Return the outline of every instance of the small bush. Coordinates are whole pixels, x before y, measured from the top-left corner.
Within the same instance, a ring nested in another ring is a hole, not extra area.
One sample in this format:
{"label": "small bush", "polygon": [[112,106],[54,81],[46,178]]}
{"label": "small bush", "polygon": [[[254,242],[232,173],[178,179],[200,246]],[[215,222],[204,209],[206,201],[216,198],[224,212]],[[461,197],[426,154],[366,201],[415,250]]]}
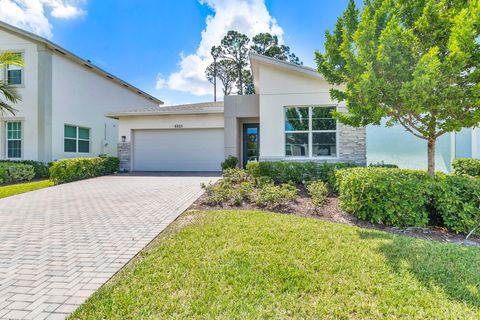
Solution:
{"label": "small bush", "polygon": [[59,184],[105,175],[111,174],[118,171],[119,162],[117,158],[109,157],[100,157],[96,158],[82,158],[64,159],[54,162],[50,168],[50,178],[55,184]]}
{"label": "small bush", "polygon": [[28,181],[32,180],[35,176],[35,171],[33,166],[19,163],[9,162],[11,163],[0,163],[0,183],[11,183],[23,181]]}
{"label": "small bush", "polygon": [[328,189],[326,184],[322,181],[313,181],[307,185],[307,189],[309,196],[310,194],[312,204],[317,207],[318,207],[322,206],[327,198],[328,193]]}
{"label": "small bush", "polygon": [[383,162],[373,163],[369,164],[369,167],[380,168],[399,168],[398,165],[385,163],[382,161]]}
{"label": "small bush", "polygon": [[456,175],[465,175],[475,177],[480,177],[480,159],[462,158],[460,159],[456,159],[452,162],[453,174]]}
{"label": "small bush", "polygon": [[428,222],[428,208],[430,201],[433,180],[429,178],[428,173],[421,171],[378,168],[358,168],[338,171],[337,178],[342,206],[345,211],[361,219],[370,221],[374,223],[383,223],[390,226],[402,227],[417,226],[425,226]]}
{"label": "small bush", "polygon": [[102,175],[108,175],[114,173],[119,172],[120,168],[120,161],[118,157],[111,157],[103,156],[101,157],[103,160],[103,170]]}
{"label": "small bush", "polygon": [[271,184],[267,184],[260,188],[255,197],[255,202],[258,206],[263,207],[268,207],[266,206],[275,207],[279,207],[284,206],[298,198],[298,192],[297,188],[293,185],[289,184],[284,184],[277,186]]}
{"label": "small bush", "polygon": [[223,171],[229,169],[236,168],[239,162],[238,158],[230,155],[230,156],[227,157],[224,162],[221,163],[221,167]]}
{"label": "small bush", "polygon": [[0,163],[9,163],[29,165],[33,167],[34,168],[35,176],[36,179],[48,178],[49,176],[49,172],[48,165],[42,162],[29,160],[18,160],[20,161],[12,160],[1,160]]}
{"label": "small bush", "polygon": [[259,162],[253,163],[246,167],[249,173],[256,177],[265,176],[270,178],[279,183],[286,183],[291,182],[300,184],[301,183],[307,183],[311,181],[319,180],[327,183],[332,191],[334,190],[333,186],[335,185],[335,172],[340,169],[345,168],[358,167],[358,165],[353,163],[338,163],[316,162],[293,162],[278,161],[274,162]]}
{"label": "small bush", "polygon": [[446,176],[438,179],[435,188],[433,205],[436,212],[441,218],[445,226],[458,233],[468,233],[480,224],[480,180],[469,177],[457,176]]}

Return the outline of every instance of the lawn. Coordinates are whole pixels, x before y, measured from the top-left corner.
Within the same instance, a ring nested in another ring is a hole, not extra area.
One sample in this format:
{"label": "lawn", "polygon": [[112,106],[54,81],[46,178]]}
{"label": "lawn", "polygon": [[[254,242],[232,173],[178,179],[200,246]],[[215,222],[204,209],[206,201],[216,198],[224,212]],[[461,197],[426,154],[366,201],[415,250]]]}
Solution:
{"label": "lawn", "polygon": [[40,181],[22,183],[4,186],[0,186],[0,199],[3,198],[31,191],[53,186],[53,182],[52,182],[48,180],[42,180]]}
{"label": "lawn", "polygon": [[186,213],[170,227],[107,285],[103,287],[71,316],[75,319],[182,319],[187,318],[214,319],[264,319],[268,318],[329,319],[480,319],[480,249],[425,241],[386,233],[296,216],[254,211],[211,211]]}

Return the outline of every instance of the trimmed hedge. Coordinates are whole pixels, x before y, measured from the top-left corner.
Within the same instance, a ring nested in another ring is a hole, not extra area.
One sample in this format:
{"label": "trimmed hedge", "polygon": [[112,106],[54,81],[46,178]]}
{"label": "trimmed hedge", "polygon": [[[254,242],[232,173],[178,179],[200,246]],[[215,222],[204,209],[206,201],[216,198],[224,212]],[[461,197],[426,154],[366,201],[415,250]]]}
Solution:
{"label": "trimmed hedge", "polygon": [[460,159],[456,159],[452,162],[453,174],[456,175],[465,175],[475,177],[480,177],[480,160],[476,159],[466,158],[458,158]]}
{"label": "trimmed hedge", "polygon": [[468,233],[480,224],[480,179],[460,176],[446,176],[438,179],[435,188],[433,203],[433,208],[439,216],[446,227],[458,233]]}
{"label": "trimmed hedge", "polygon": [[28,181],[32,180],[35,176],[35,171],[33,166],[19,163],[7,162],[3,162],[5,163],[0,163],[0,183],[11,183],[23,181]]}
{"label": "trimmed hedge", "polygon": [[358,167],[358,165],[354,163],[338,163],[316,162],[296,162],[276,161],[274,162],[250,162],[247,166],[247,170],[253,177],[260,177],[264,176],[269,177],[276,182],[281,183],[286,183],[290,182],[297,183],[306,183],[318,180],[328,183],[331,190],[334,190],[335,183],[335,172],[340,169]]}
{"label": "trimmed hedge", "polygon": [[399,227],[424,226],[429,222],[429,213],[428,208],[431,196],[431,185],[433,181],[426,172],[420,171],[395,169],[391,168],[357,168],[338,171],[336,175],[342,207],[345,211],[361,219],[376,223],[382,223],[386,225]]}
{"label": "trimmed hedge", "polygon": [[117,172],[119,169],[119,159],[115,157],[100,157],[96,158],[81,158],[65,159],[54,162],[50,168],[50,179],[56,184],[60,184],[104,175],[108,175]]}
{"label": "trimmed hedge", "polygon": [[12,163],[28,165],[33,166],[35,173],[35,178],[37,179],[48,178],[49,176],[49,170],[48,165],[44,163],[39,161],[25,160],[18,160],[20,161],[12,160],[1,160],[0,163]]}

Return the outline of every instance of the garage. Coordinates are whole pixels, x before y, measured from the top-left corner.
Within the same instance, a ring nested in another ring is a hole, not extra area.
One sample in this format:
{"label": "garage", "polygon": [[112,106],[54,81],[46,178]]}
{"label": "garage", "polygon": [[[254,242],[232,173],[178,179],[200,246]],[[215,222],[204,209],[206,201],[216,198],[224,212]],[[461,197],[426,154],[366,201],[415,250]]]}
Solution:
{"label": "garage", "polygon": [[133,133],[133,165],[134,171],[220,171],[220,164],[224,158],[224,140],[223,129],[176,129],[172,130],[135,130]]}

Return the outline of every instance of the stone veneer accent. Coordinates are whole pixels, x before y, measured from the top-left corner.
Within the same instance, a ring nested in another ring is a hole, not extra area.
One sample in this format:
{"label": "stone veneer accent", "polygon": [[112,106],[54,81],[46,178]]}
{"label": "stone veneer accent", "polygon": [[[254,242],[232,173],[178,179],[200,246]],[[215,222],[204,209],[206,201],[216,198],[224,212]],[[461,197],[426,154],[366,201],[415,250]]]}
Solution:
{"label": "stone veneer accent", "polygon": [[367,161],[366,156],[366,127],[355,128],[338,123],[338,134],[339,144],[338,142],[339,150],[339,161],[346,162],[355,162],[362,165],[365,165]]}
{"label": "stone veneer accent", "polygon": [[131,143],[129,142],[121,142],[123,143],[118,143],[118,148],[117,146],[119,161],[120,159],[120,170],[123,171],[130,171],[131,169]]}
{"label": "stone veneer accent", "polygon": [[[366,154],[366,127],[357,128],[338,123],[337,128],[338,132],[339,160],[343,162],[355,162],[366,166],[367,159]],[[336,109],[344,114],[347,111],[345,106],[340,106]]]}

